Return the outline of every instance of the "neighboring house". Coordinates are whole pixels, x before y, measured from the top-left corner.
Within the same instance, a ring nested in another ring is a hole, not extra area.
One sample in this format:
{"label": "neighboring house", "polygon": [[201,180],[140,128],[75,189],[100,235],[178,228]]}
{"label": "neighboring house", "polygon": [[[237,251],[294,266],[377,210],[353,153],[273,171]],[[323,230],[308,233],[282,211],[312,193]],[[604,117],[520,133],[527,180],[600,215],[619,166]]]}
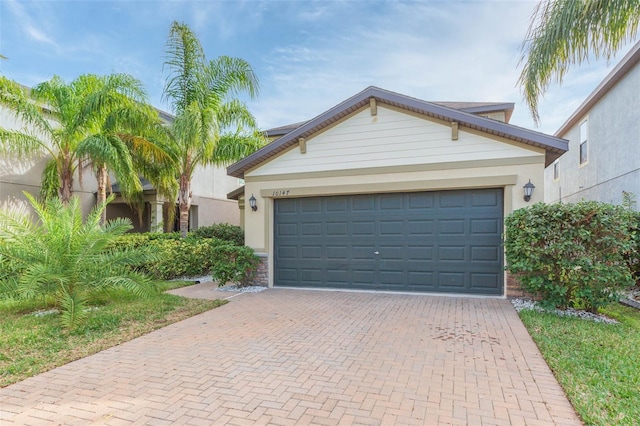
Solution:
{"label": "neighboring house", "polygon": [[[239,224],[240,218],[236,201],[227,199],[227,193],[240,185],[239,180],[228,176],[224,167],[207,166],[198,168],[194,173],[192,184],[193,199],[189,220],[190,230],[216,223],[224,223]],[[0,208],[24,208],[27,204],[23,190],[36,196],[40,193],[41,176],[45,163],[45,157],[37,158],[12,158],[0,157]],[[111,219],[117,217],[129,217],[134,225],[134,231],[140,232],[153,231],[161,231],[164,223],[163,205],[165,200],[160,197],[150,183],[143,180],[144,204],[140,213],[136,212],[119,196],[107,207],[107,218]],[[74,181],[74,194],[80,198],[83,211],[87,214],[96,205],[96,196],[97,184],[95,176],[90,167],[83,171],[82,182],[76,177]],[[0,105],[0,127],[24,130],[25,124],[15,119],[11,111]],[[172,116],[160,110],[160,116],[168,122]],[[114,193],[118,194],[118,186],[116,182],[112,187]]]}
{"label": "neighboring house", "polygon": [[569,140],[569,151],[552,163],[545,171],[545,202],[575,202],[583,200],[592,200],[616,204],[622,203],[624,192],[640,197],[640,45],[638,42],[621,61],[559,129],[555,135]]}
{"label": "neighboring house", "polygon": [[245,186],[228,195],[243,207],[246,243],[262,256],[265,285],[283,287],[331,288],[492,295],[507,295],[503,245],[503,218],[514,210],[529,205],[523,198],[523,187],[530,181],[538,186],[529,202],[541,201],[544,197],[544,168],[566,151],[568,143],[563,139],[507,124],[513,108],[511,103],[486,104],[427,102],[374,87],[370,87],[306,123],[267,131],[268,136],[279,138],[255,153],[227,168],[231,176],[245,180]]}

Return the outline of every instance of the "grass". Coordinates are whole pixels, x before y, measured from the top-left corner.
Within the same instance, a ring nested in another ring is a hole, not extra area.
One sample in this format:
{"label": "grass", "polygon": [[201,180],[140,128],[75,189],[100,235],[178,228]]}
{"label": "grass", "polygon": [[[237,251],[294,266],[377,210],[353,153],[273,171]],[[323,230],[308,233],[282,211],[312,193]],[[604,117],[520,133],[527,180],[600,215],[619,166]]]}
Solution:
{"label": "grass", "polygon": [[525,310],[520,313],[521,318],[582,420],[588,425],[637,425],[640,418],[640,311],[619,305],[614,305],[606,309],[603,313],[618,320],[622,324],[613,325]]}
{"label": "grass", "polygon": [[[112,291],[91,296],[90,301],[92,308],[88,320],[75,330],[68,332],[60,325],[59,314],[48,314],[37,316],[33,312],[51,309],[51,300],[27,301],[0,300],[0,388],[124,342],[170,324],[220,306],[227,302],[219,300],[203,300],[189,299],[162,293],[144,299],[138,298],[124,291]],[[187,285],[185,282],[162,282],[157,284],[162,291]]]}

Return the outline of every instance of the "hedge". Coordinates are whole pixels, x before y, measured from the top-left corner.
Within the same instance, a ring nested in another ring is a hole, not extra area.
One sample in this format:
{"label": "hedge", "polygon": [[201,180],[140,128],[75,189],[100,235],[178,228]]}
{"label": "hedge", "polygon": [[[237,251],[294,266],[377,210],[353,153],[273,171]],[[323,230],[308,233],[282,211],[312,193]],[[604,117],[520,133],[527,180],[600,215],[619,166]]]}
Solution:
{"label": "hedge", "polygon": [[505,219],[506,233],[505,244],[508,272],[517,274],[522,286],[525,290],[538,296],[545,307],[571,307],[597,312],[599,308],[620,299],[620,292],[634,283],[629,265],[629,259],[637,256],[637,241],[635,247],[633,230],[636,213],[627,208],[594,202],[581,202],[573,204],[537,204],[514,212]]}

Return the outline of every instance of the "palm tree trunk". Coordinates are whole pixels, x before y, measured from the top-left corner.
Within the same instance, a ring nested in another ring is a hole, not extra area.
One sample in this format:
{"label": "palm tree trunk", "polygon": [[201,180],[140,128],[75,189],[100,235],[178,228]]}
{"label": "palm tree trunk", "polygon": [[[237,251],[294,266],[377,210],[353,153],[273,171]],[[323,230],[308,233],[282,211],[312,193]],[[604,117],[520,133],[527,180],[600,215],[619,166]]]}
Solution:
{"label": "palm tree trunk", "polygon": [[183,173],[180,177],[180,185],[178,199],[179,203],[180,217],[180,232],[182,238],[186,238],[188,229],[189,210],[191,205],[192,195],[190,188],[191,183],[189,177]]}
{"label": "palm tree trunk", "polygon": [[68,158],[64,158],[63,163],[61,167],[60,174],[60,180],[59,197],[64,205],[68,205],[69,202],[73,194],[73,169],[71,164]]}
{"label": "palm tree trunk", "polygon": [[[106,201],[107,172],[106,165],[100,165],[97,170],[97,181],[98,185],[97,196],[97,206],[102,206]],[[106,207],[102,211],[101,219],[101,223],[103,226],[106,222]]]}

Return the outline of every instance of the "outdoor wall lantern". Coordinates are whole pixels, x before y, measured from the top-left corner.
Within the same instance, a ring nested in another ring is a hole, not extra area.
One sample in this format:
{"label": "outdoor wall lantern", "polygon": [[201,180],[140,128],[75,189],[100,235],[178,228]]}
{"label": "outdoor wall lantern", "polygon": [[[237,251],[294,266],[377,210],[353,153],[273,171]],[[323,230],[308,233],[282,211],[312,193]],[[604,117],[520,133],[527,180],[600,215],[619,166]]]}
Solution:
{"label": "outdoor wall lantern", "polygon": [[528,183],[524,185],[523,190],[524,188],[524,200],[525,202],[529,202],[533,193],[535,186],[531,183],[530,178]]}
{"label": "outdoor wall lantern", "polygon": [[252,211],[256,212],[258,208],[257,205],[257,201],[253,194],[252,195],[249,200],[249,203]]}

